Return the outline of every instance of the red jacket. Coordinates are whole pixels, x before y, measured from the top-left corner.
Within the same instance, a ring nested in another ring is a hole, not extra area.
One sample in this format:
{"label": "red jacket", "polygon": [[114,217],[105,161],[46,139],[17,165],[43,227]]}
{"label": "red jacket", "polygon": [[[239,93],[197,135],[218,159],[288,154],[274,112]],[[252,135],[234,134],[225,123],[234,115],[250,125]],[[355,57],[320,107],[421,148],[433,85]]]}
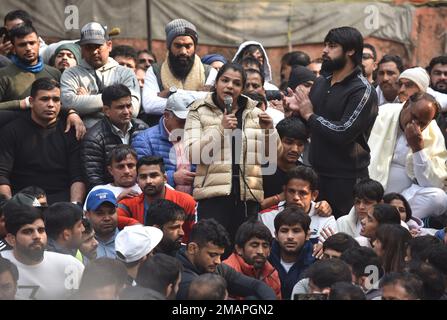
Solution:
{"label": "red jacket", "polygon": [[274,290],[278,300],[281,300],[281,285],[278,272],[267,260],[261,272],[260,277],[257,277],[258,272],[254,268],[253,266],[246,263],[241,256],[236,253],[232,253],[223,263],[227,264],[237,271],[245,275],[262,281]]}
{"label": "red jacket", "polygon": [[[138,196],[131,198],[125,198],[118,203],[117,214],[118,212],[118,228],[121,229],[127,226],[139,223],[144,224],[144,218],[145,214],[144,209],[144,192]],[[191,195],[165,187],[165,200],[170,200],[183,208],[186,214],[186,218],[183,225],[184,237],[183,241],[186,243],[188,241],[191,230],[196,221],[196,202]]]}

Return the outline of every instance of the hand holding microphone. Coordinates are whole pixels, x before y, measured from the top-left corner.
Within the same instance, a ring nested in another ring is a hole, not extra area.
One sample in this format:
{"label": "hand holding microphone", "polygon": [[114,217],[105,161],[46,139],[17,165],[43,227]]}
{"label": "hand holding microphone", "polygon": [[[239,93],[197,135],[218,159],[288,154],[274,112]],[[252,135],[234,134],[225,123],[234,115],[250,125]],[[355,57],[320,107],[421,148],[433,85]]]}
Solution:
{"label": "hand holding microphone", "polygon": [[226,129],[233,129],[237,128],[237,120],[236,116],[232,112],[232,105],[233,99],[231,96],[227,95],[224,98],[225,110],[224,115],[222,121],[222,126]]}

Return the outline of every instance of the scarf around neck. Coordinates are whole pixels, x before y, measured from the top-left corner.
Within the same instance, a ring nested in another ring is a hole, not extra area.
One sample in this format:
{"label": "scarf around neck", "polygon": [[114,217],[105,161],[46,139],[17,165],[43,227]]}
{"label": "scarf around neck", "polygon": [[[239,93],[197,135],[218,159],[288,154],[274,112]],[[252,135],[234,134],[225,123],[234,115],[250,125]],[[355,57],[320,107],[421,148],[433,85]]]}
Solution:
{"label": "scarf around neck", "polygon": [[43,61],[41,56],[39,56],[38,61],[39,62],[35,65],[30,65],[25,63],[18,58],[17,55],[12,55],[10,59],[17,67],[23,70],[33,73],[38,73],[42,71],[44,67]]}
{"label": "scarf around neck", "polygon": [[174,76],[169,68],[168,61],[168,56],[165,60],[161,67],[161,77],[162,83],[164,88],[169,88],[174,85],[178,89],[190,90],[195,91],[200,91],[204,85],[206,80],[205,77],[205,69],[201,61],[200,62],[200,57],[196,56],[192,67],[185,80],[183,81],[179,79]]}

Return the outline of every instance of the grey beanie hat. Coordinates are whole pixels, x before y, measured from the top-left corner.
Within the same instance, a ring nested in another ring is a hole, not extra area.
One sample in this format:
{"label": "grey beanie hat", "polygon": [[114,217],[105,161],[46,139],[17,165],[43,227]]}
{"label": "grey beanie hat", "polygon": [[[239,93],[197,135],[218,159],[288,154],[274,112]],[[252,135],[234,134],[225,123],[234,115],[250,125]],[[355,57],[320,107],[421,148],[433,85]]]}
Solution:
{"label": "grey beanie hat", "polygon": [[190,36],[193,40],[196,45],[198,41],[198,35],[195,26],[190,22],[184,19],[175,19],[168,23],[165,28],[167,49],[169,49],[174,39],[179,36]]}

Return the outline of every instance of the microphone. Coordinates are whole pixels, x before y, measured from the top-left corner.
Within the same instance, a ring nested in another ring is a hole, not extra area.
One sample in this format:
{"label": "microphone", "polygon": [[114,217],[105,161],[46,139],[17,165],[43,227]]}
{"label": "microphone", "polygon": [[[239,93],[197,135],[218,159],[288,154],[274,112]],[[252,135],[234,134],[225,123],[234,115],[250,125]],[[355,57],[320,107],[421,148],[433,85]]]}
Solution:
{"label": "microphone", "polygon": [[233,98],[231,96],[227,95],[225,95],[224,100],[225,107],[228,115],[229,114],[232,112],[232,106]]}

